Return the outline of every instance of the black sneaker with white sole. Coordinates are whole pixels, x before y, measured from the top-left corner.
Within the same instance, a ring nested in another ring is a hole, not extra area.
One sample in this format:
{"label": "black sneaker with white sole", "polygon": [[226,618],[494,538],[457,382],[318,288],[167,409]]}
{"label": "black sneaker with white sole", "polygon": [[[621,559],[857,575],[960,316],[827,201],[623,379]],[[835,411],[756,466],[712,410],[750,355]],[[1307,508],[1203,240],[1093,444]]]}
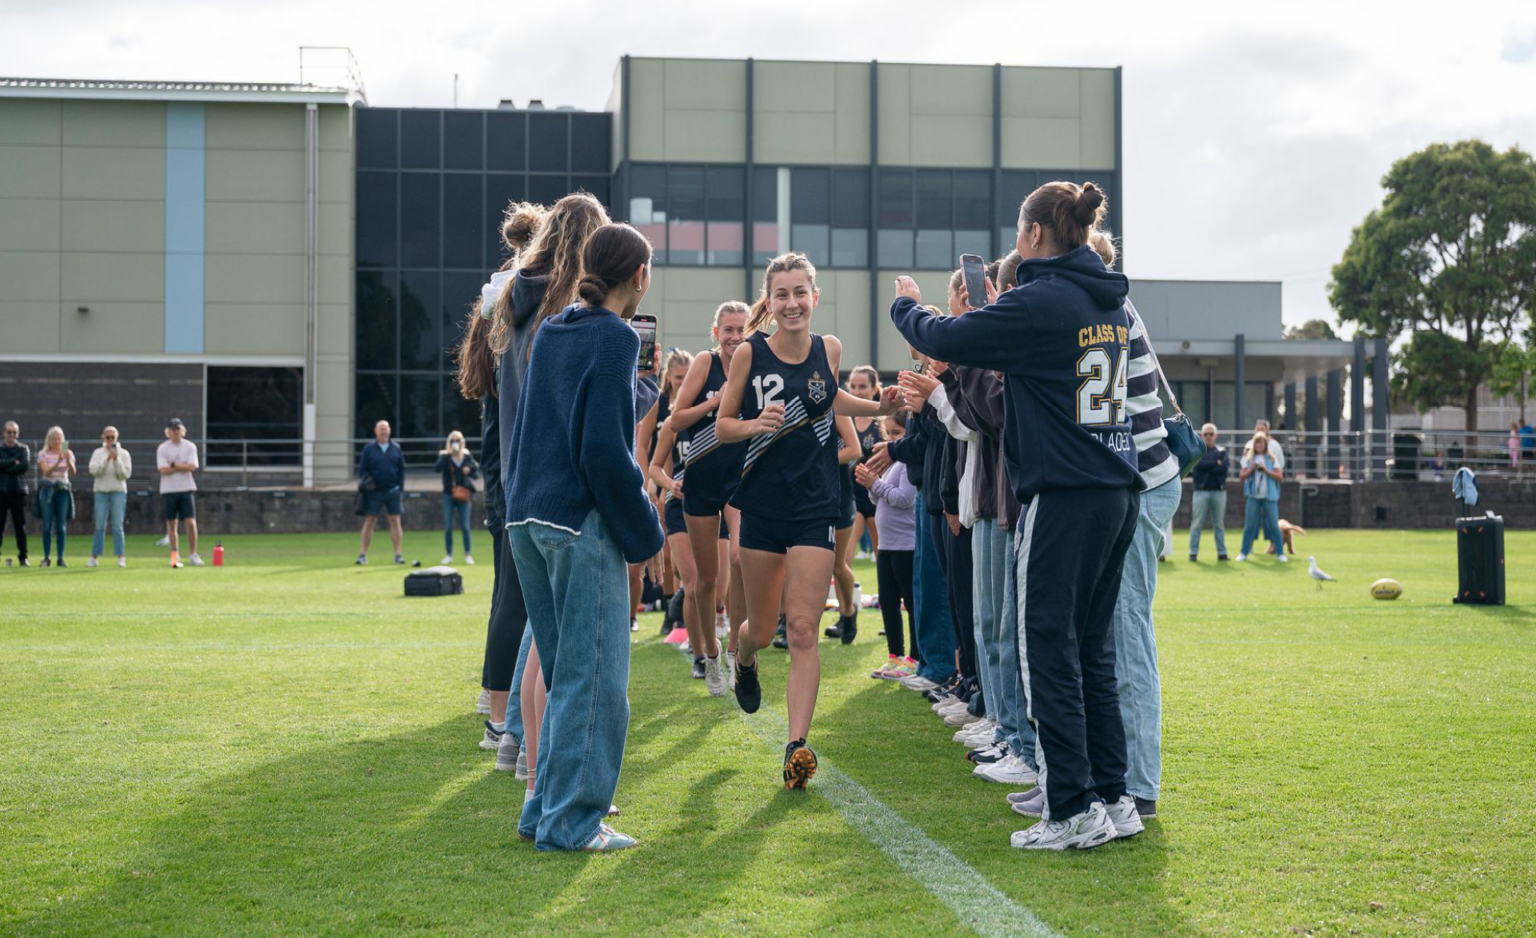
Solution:
{"label": "black sneaker with white sole", "polygon": [[749,666],[742,664],[738,658],[735,667],[734,693],[738,704],[745,713],[756,713],[761,703],[761,688],[758,676],[758,668],[756,664]]}
{"label": "black sneaker with white sole", "polygon": [[705,658],[701,656],[695,656],[693,660],[692,673],[692,678],[701,680],[705,678],[706,674]]}

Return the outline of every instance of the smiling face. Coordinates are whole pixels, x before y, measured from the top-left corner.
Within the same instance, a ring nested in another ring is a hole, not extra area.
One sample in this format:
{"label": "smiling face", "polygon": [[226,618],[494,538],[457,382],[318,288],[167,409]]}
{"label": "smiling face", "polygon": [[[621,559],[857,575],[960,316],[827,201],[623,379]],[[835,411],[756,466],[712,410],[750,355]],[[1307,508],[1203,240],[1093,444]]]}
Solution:
{"label": "smiling face", "polygon": [[713,335],[720,349],[723,359],[728,362],[736,349],[746,338],[747,313],[730,312],[721,314],[718,325],[713,328]]}
{"label": "smiling face", "polygon": [[850,394],[861,399],[876,399],[874,388],[869,379],[868,375],[861,371],[851,373],[847,383],[847,388]]}
{"label": "smiling face", "polygon": [[674,389],[680,387],[686,377],[689,367],[688,362],[676,361],[669,368],[667,374],[667,381],[668,387]]}
{"label": "smiling face", "polygon": [[819,295],[808,273],[802,270],[792,270],[773,275],[769,290],[769,310],[780,329],[792,332],[808,331],[812,312],[818,304]]}

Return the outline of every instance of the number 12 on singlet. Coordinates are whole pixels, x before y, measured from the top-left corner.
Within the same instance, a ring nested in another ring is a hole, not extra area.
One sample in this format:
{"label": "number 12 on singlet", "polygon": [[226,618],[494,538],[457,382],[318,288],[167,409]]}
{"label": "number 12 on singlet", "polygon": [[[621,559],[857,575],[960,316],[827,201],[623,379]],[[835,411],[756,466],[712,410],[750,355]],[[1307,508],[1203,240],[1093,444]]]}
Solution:
{"label": "number 12 on singlet", "polygon": [[774,403],[781,403],[779,396],[783,389],[784,383],[782,376],[775,374],[756,375],[752,379],[752,384],[756,394],[757,406],[759,411]]}
{"label": "number 12 on singlet", "polygon": [[1077,422],[1084,426],[1102,426],[1123,423],[1127,396],[1127,371],[1128,349],[1121,347],[1117,361],[1111,368],[1110,352],[1101,346],[1086,350],[1078,361],[1076,369],[1078,376],[1085,379],[1079,388],[1077,402]]}

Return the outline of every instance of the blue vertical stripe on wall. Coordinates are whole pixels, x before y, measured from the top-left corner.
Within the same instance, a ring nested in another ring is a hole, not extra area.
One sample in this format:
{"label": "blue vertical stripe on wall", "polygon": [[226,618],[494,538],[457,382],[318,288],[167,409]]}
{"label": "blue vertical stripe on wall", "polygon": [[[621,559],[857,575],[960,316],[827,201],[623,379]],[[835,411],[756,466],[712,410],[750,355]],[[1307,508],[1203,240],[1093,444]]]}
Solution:
{"label": "blue vertical stripe on wall", "polygon": [[202,353],[204,349],[204,225],[205,187],[205,109],[201,103],[167,103],[166,160],[165,287],[164,348],[166,353]]}

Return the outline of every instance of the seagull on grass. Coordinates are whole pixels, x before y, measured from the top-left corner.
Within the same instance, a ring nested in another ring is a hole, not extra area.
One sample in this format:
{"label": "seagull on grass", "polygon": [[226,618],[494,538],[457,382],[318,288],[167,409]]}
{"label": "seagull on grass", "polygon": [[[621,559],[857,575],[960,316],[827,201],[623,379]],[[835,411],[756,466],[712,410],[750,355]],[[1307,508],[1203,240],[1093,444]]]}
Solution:
{"label": "seagull on grass", "polygon": [[1322,590],[1322,583],[1326,581],[1334,581],[1334,578],[1329,575],[1318,567],[1314,556],[1309,556],[1309,576],[1316,581],[1318,589]]}

